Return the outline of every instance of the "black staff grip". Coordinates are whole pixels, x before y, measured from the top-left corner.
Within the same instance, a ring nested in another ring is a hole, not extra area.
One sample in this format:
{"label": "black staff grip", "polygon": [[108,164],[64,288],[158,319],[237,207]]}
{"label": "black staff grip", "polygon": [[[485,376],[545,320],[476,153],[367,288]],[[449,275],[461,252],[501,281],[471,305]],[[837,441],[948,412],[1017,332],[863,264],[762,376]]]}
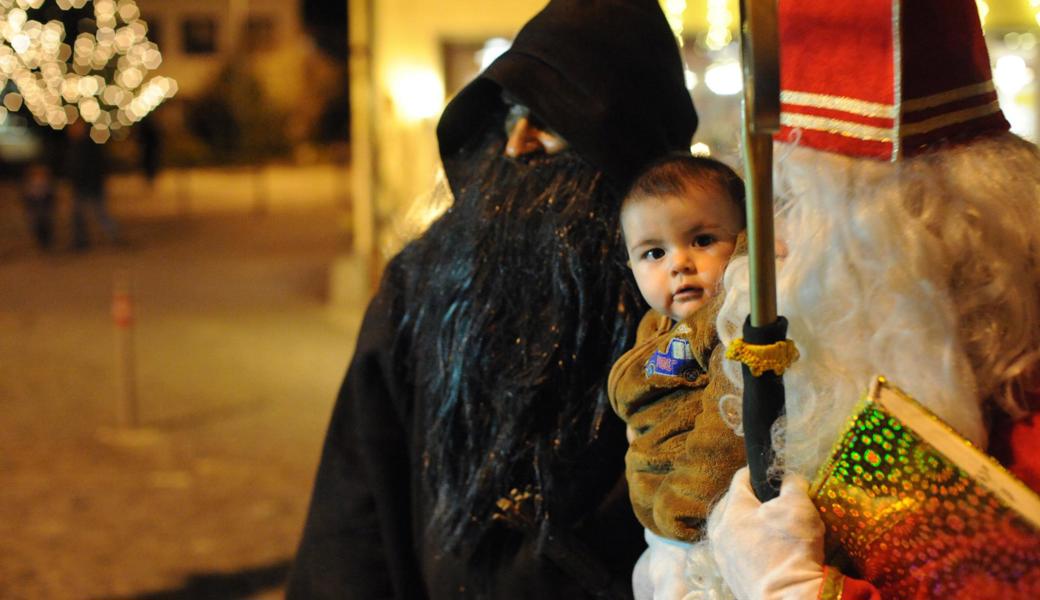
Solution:
{"label": "black staff grip", "polygon": [[[752,374],[747,364],[742,364],[744,388],[743,395],[743,429],[751,484],[757,498],[763,503],[779,495],[781,481],[779,477],[770,478],[768,474],[774,455],[771,442],[771,426],[784,411],[785,395],[782,376],[767,370],[757,377]],[[751,326],[750,317],[744,322],[743,333],[745,344],[766,345],[786,340],[788,321],[780,315],[774,323],[760,327]]]}

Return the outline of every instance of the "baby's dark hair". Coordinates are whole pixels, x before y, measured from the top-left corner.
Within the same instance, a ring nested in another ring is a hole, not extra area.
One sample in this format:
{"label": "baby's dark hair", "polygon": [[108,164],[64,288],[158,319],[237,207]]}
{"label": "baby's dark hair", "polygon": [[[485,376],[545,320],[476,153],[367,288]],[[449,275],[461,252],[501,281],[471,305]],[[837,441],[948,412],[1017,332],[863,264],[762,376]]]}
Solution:
{"label": "baby's dark hair", "polygon": [[680,196],[686,193],[689,185],[714,185],[724,192],[739,208],[742,223],[746,223],[745,194],[744,183],[737,173],[727,165],[715,159],[705,156],[696,156],[683,152],[676,152],[667,155],[649,164],[635,180],[625,195],[624,204],[636,198],[670,196]]}

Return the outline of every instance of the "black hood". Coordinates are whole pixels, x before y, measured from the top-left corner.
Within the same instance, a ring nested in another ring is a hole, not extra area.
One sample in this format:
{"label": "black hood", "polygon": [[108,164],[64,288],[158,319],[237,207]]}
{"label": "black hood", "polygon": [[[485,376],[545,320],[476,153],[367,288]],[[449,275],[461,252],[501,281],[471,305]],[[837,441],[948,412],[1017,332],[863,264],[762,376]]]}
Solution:
{"label": "black hood", "polygon": [[440,153],[450,185],[456,194],[470,172],[469,155],[476,150],[487,127],[504,128],[503,90],[525,106],[551,129],[560,134],[581,157],[603,171],[617,188],[624,190],[646,163],[670,151],[688,148],[697,125],[697,117],[687,88],[677,43],[657,0],[553,0],[519,31],[511,48],[457,94],[445,108],[437,128]]}

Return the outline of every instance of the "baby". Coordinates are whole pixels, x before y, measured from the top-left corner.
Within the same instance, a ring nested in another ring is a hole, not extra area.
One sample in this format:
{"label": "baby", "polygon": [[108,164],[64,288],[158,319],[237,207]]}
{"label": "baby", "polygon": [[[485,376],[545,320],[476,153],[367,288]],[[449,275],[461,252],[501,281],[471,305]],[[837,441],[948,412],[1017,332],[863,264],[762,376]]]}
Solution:
{"label": "baby", "polygon": [[721,302],[720,289],[722,276],[732,254],[744,250],[744,184],[731,168],[713,159],[677,153],[652,164],[634,183],[622,204],[620,219],[630,267],[641,294],[651,309],[641,321],[634,346],[614,364],[607,387],[614,410],[629,426],[630,446],[626,456],[626,475],[635,514],[648,531],[648,541],[661,541],[654,535],[681,542],[692,542],[702,537],[709,508],[726,490],[734,472],[745,463],[744,443],[722,419],[718,400],[733,391],[720,371],[723,352],[713,325]]}
{"label": "baby", "polygon": [[737,237],[745,228],[743,181],[727,166],[711,158],[679,154],[669,156],[653,165],[636,180],[623,202],[621,210],[621,223],[630,266],[641,294],[653,310],[678,322],[690,317],[716,296],[723,272],[737,245]]}

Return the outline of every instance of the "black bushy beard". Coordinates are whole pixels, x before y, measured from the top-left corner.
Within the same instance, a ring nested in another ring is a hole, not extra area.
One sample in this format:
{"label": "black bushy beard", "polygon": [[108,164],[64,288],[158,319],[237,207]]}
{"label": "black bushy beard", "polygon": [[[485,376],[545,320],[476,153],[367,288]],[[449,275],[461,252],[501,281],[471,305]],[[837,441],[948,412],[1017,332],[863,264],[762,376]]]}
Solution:
{"label": "black bushy beard", "polygon": [[[437,547],[468,555],[496,520],[496,501],[516,490],[528,492],[527,525],[533,527],[547,519],[555,504],[557,483],[571,477],[576,457],[596,441],[608,406],[605,381],[613,362],[631,343],[642,305],[626,270],[618,220],[620,197],[599,171],[571,153],[518,160],[502,157],[502,136],[492,134],[472,160],[474,181],[457,192],[454,205],[400,256],[409,294],[401,329],[417,392],[425,398],[422,417],[425,425],[424,484],[431,503],[428,530]],[[591,495],[607,490],[584,490]]]}

